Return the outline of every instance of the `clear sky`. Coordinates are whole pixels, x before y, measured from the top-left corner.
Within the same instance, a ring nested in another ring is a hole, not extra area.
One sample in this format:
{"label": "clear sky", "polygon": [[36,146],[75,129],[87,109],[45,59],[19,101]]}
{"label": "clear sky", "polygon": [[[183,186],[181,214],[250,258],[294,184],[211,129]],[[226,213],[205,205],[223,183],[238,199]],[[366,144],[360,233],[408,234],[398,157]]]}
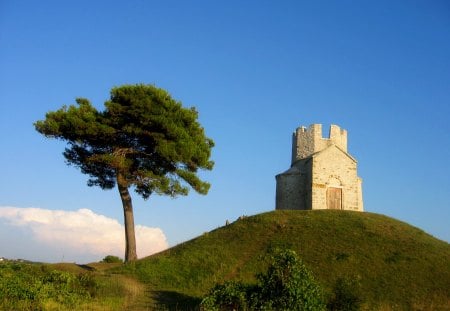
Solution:
{"label": "clear sky", "polygon": [[[1,0],[0,8],[0,256],[48,261],[97,261],[109,252],[121,255],[123,213],[117,190],[104,191],[86,186],[87,178],[75,168],[66,166],[62,155],[65,143],[44,138],[34,130],[33,122],[44,118],[46,112],[74,103],[75,97],[87,97],[100,110],[112,87],[123,84],[142,83],[154,84],[167,90],[187,107],[195,106],[208,136],[217,143],[213,152],[214,170],[201,175],[213,185],[207,197],[195,194],[175,199],[153,196],[147,202],[134,195],[135,222],[141,226],[144,245],[158,245],[153,251],[180,243],[235,220],[241,215],[250,215],[273,210],[275,205],[275,175],[290,168],[291,135],[297,126],[323,123],[325,134],[331,122],[348,130],[349,153],[357,159],[359,174],[363,180],[363,192],[366,211],[384,214],[417,226],[441,240],[450,241],[450,5],[448,1],[381,0],[377,1],[149,1],[39,1]],[[141,244],[137,255],[152,253]]]}

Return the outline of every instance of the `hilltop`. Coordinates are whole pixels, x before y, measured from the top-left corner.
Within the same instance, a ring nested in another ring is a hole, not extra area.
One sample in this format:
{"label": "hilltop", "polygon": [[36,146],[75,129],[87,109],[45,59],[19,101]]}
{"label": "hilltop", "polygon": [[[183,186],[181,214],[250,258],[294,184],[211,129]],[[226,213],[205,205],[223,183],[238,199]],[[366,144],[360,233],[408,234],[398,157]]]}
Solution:
{"label": "hilltop", "polygon": [[323,210],[321,211],[275,211],[244,218],[163,252],[140,260],[133,264],[121,267],[116,272],[128,274],[137,278],[148,287],[152,303],[173,307],[183,310],[183,306],[194,307],[213,285],[228,280],[240,280],[253,283],[255,274],[264,271],[267,265],[267,254],[278,248],[286,248],[295,250],[329,295],[337,279],[341,277],[348,277],[359,280],[366,305],[369,309],[405,309],[430,310],[438,308],[446,310],[450,309],[450,245],[433,237],[425,232],[406,223],[379,214]]}

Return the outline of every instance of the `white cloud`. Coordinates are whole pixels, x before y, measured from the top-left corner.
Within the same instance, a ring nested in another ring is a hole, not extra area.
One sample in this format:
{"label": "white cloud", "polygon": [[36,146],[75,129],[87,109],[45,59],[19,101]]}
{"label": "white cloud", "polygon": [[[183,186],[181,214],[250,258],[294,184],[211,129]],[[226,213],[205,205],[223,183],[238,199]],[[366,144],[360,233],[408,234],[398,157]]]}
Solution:
{"label": "white cloud", "polygon": [[[47,248],[58,250],[59,254],[73,254],[84,255],[93,258],[102,258],[107,255],[115,255],[123,258],[125,246],[124,226],[114,219],[97,214],[88,209],[80,209],[76,211],[51,210],[36,208],[0,207],[0,217],[6,220],[12,226],[30,230],[34,241]],[[144,257],[168,248],[166,237],[161,229],[135,225],[136,235],[138,257]]]}

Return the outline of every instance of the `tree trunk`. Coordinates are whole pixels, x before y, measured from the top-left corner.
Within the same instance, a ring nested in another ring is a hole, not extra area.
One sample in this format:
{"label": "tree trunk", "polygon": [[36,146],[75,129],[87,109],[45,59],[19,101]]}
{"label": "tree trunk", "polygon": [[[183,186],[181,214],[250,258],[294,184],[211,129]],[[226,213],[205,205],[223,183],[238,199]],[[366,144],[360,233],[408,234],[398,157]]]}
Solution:
{"label": "tree trunk", "polygon": [[129,262],[137,260],[136,244],[135,231],[133,210],[131,197],[128,190],[128,185],[125,178],[122,173],[118,172],[117,175],[117,182],[119,191],[123,206],[124,212],[125,238],[125,244],[126,242],[125,251],[125,262]]}

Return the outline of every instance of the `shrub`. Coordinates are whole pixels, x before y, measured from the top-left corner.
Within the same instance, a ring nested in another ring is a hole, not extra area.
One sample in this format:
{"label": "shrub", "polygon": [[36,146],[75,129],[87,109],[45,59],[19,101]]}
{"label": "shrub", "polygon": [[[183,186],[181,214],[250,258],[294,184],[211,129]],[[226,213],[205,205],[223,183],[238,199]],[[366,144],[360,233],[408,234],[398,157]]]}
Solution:
{"label": "shrub", "polygon": [[44,305],[53,304],[65,309],[71,309],[81,302],[89,300],[92,297],[86,285],[85,275],[81,275],[77,276],[68,272],[52,270],[44,266],[29,264],[21,264],[14,263],[0,265],[0,310],[38,310],[45,309]]}
{"label": "shrub", "polygon": [[94,274],[89,272],[90,273],[82,273],[78,275],[78,278],[79,286],[86,291],[87,291],[90,297],[94,297],[97,296],[100,286]]}
{"label": "shrub", "polygon": [[272,262],[265,274],[258,275],[261,290],[257,299],[255,307],[265,310],[325,310],[325,305],[323,301],[321,288],[315,280],[311,273],[297,256],[295,252],[291,250],[279,251],[272,259]]}
{"label": "shrub", "polygon": [[203,310],[213,311],[226,310],[247,310],[247,289],[243,284],[239,282],[230,281],[223,284],[218,284],[214,286],[206,297],[201,304]]}
{"label": "shrub", "polygon": [[107,256],[100,262],[105,263],[123,263],[123,260],[120,258],[116,256],[110,255]]}
{"label": "shrub", "polygon": [[306,310],[314,311],[325,310],[325,305],[323,301],[321,288],[314,279],[311,273],[297,256],[295,252],[290,250],[279,251],[272,257],[272,261],[266,273],[256,276],[260,284],[254,285],[244,285],[238,282],[228,282],[222,285],[216,285],[203,300],[201,304],[202,310],[212,311],[223,310]]}
{"label": "shrub", "polygon": [[336,282],[334,288],[333,295],[330,300],[327,306],[329,310],[334,311],[355,311],[360,310],[363,301],[362,297],[362,293],[359,282],[356,278],[344,277],[346,278],[339,278]]}

